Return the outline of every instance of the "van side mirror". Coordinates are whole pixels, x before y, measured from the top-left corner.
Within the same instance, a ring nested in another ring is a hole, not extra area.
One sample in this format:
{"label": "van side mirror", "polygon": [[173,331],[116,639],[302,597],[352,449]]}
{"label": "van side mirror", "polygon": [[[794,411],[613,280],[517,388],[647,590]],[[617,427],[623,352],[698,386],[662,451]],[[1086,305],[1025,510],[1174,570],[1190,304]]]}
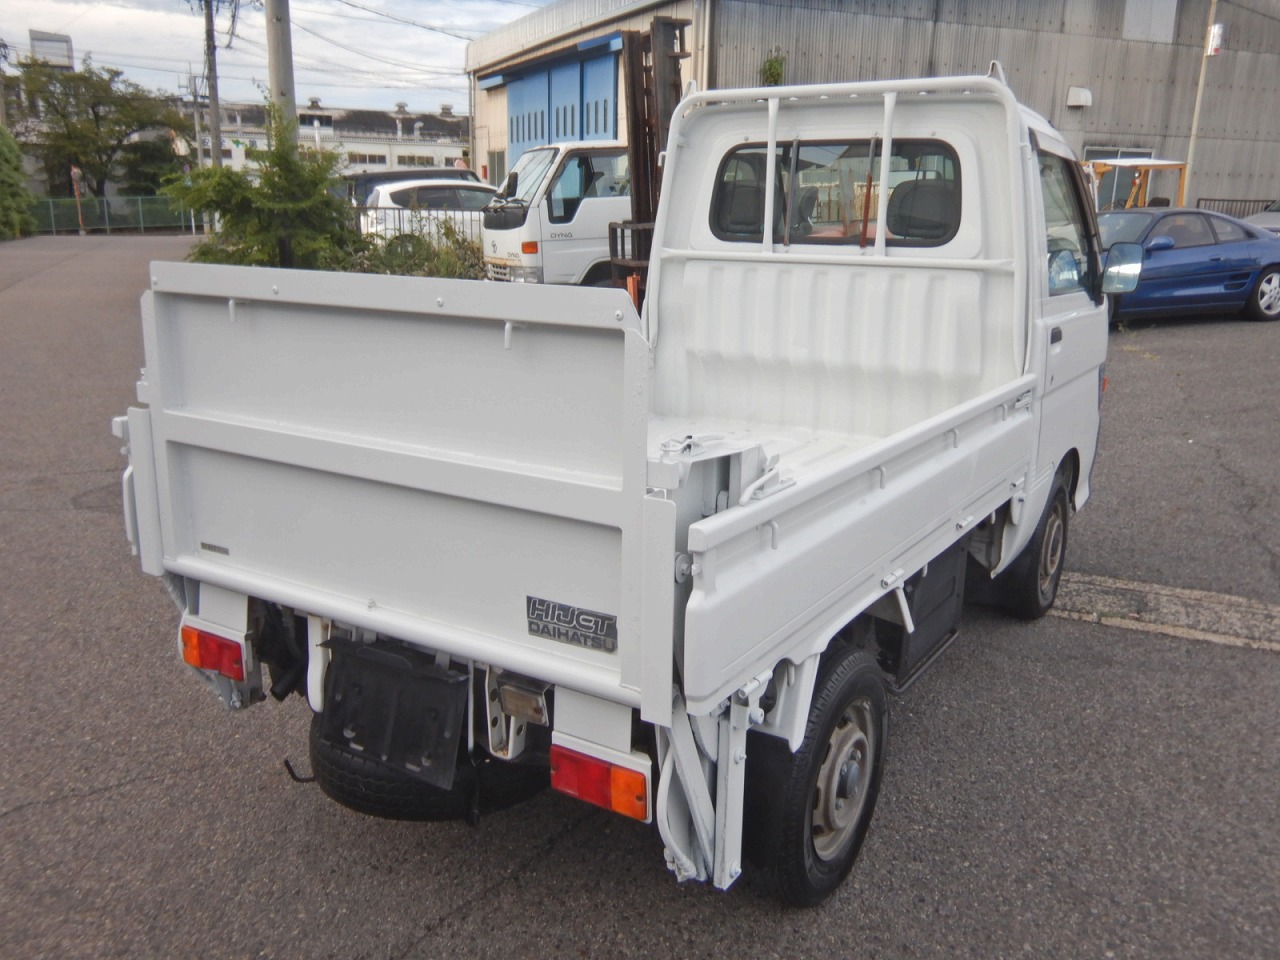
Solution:
{"label": "van side mirror", "polygon": [[1113,244],[1106,253],[1102,284],[1102,293],[1107,294],[1120,294],[1132,292],[1136,289],[1140,278],[1144,254],[1141,244],[1123,242]]}

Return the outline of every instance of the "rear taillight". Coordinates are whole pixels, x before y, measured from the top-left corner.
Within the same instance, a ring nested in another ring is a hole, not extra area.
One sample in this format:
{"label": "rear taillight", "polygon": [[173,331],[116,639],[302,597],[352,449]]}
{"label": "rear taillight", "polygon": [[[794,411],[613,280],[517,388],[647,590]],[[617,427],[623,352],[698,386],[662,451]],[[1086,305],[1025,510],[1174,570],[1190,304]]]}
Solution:
{"label": "rear taillight", "polygon": [[213,634],[185,624],[181,629],[181,642],[184,662],[198,668],[215,672],[234,681],[244,681],[245,676],[243,648],[239,642]]}
{"label": "rear taillight", "polygon": [[551,749],[551,784],[554,789],[579,799],[641,821],[648,819],[647,778],[643,772],[570,750],[554,744]]}

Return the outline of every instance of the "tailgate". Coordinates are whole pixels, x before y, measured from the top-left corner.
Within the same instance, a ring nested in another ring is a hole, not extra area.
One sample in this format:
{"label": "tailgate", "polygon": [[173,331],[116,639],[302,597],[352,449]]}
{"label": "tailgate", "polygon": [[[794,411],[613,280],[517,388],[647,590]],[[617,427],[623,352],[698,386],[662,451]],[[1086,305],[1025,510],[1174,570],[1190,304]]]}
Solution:
{"label": "tailgate", "polygon": [[[668,511],[645,506],[648,347],[630,299],[616,291],[167,263],[156,263],[143,305],[146,366],[138,397],[150,410],[130,413],[133,470],[155,478],[135,485],[140,517],[153,511],[163,569],[617,700],[638,703],[641,683],[642,558],[646,512],[664,539]],[[649,668],[665,698],[670,688],[670,639],[659,644]],[[137,447],[141,420],[149,420],[151,463]]]}

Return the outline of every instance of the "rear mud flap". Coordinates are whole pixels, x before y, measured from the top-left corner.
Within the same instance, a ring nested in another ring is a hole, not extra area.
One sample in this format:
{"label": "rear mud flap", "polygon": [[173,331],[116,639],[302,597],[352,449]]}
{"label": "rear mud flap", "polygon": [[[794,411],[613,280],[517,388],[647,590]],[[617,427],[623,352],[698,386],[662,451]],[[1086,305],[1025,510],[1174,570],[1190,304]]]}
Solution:
{"label": "rear mud flap", "polygon": [[333,748],[372,761],[444,790],[453,788],[468,695],[469,675],[438,666],[433,656],[402,645],[362,643],[336,637],[325,644],[333,656],[326,672],[325,709],[320,721],[320,740]]}

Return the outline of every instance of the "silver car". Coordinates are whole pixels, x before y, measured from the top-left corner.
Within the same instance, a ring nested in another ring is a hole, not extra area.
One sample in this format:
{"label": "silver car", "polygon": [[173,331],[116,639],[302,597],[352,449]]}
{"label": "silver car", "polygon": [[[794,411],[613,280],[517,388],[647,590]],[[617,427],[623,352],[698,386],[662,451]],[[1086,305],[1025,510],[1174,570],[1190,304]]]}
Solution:
{"label": "silver car", "polygon": [[1245,222],[1249,223],[1268,230],[1274,233],[1280,234],[1280,199],[1257,214],[1244,218]]}
{"label": "silver car", "polygon": [[412,234],[436,237],[442,235],[441,222],[449,221],[460,235],[474,242],[479,242],[482,223],[482,210],[496,192],[496,188],[484,183],[456,180],[426,179],[381,184],[371,189],[361,221],[363,233],[388,239],[404,234]]}

